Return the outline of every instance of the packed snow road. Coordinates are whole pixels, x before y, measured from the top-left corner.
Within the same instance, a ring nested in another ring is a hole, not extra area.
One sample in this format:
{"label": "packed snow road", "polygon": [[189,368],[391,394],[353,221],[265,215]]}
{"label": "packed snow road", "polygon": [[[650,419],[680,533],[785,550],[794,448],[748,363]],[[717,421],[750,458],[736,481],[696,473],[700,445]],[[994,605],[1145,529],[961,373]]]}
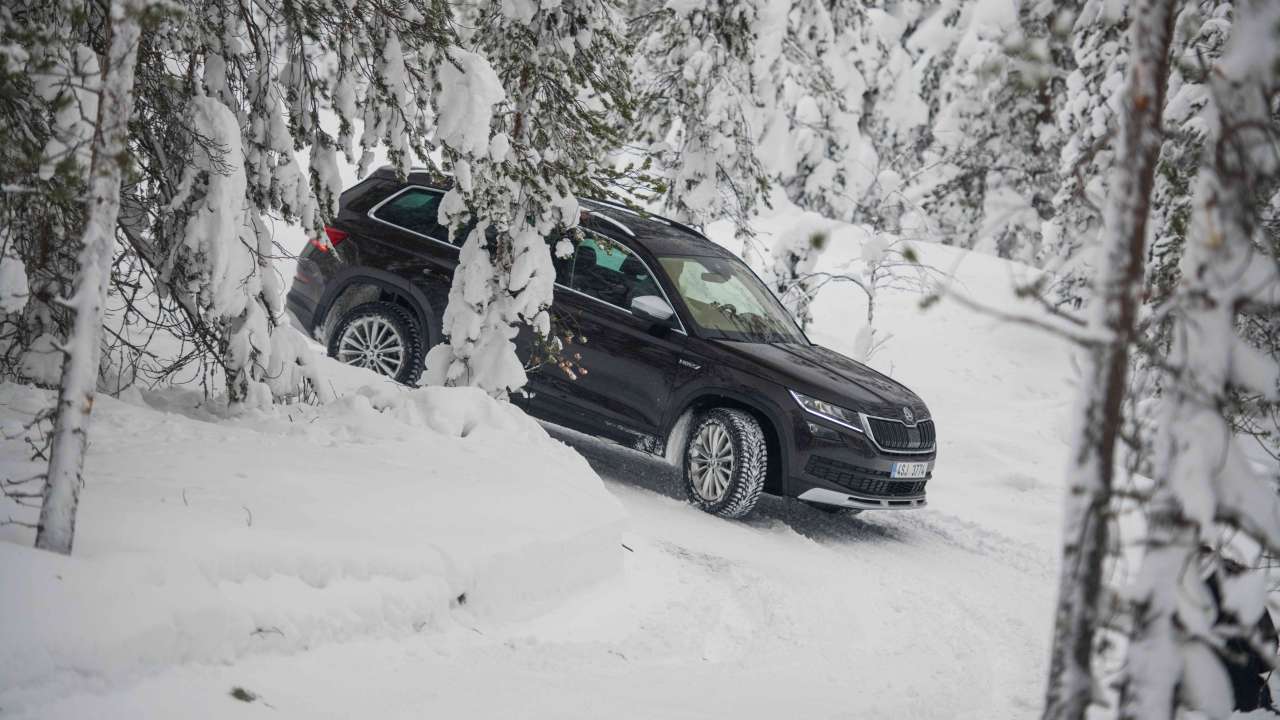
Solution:
{"label": "packed snow road", "polygon": [[[1026,717],[1038,705],[1048,631],[1053,578],[1051,553],[938,510],[867,513],[854,517],[827,515],[797,502],[766,497],[753,518],[741,524],[711,518],[682,502],[677,474],[668,465],[632,451],[553,429],[584,455],[630,512],[629,598],[599,601],[629,618],[628,633],[605,640],[570,641],[568,654],[626,648],[628,666],[606,663],[590,675],[582,694],[602,707],[609,697],[628,697],[635,717],[684,716],[778,717],[781,712],[796,717]],[[568,649],[558,641],[545,648],[555,657]],[[563,627],[578,621],[571,610]],[[618,623],[616,616],[600,624],[604,627]]]}

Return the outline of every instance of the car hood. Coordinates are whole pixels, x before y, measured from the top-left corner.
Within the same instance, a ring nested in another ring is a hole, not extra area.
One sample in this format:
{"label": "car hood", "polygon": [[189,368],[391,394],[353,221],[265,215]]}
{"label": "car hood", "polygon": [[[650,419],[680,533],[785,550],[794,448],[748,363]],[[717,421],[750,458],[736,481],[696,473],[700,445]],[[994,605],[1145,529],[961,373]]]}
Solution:
{"label": "car hood", "polygon": [[910,406],[915,416],[922,419],[930,417],[927,407],[917,395],[901,384],[869,367],[822,346],[793,343],[752,343],[717,340],[714,345],[754,367],[747,369],[802,393],[873,415],[901,418],[903,406]]}

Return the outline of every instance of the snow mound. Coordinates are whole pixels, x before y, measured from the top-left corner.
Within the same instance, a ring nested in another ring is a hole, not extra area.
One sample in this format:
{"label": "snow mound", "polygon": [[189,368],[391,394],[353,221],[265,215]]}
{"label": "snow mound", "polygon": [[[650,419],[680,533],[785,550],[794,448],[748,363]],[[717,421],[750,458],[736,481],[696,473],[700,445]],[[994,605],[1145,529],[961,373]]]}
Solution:
{"label": "snow mound", "polygon": [[[34,551],[29,529],[0,527],[0,575],[8,579],[0,606],[0,706],[10,711],[38,705],[71,688],[110,687],[186,663],[231,663],[253,654],[291,654],[331,643],[443,630],[465,618],[518,619],[539,613],[621,572],[623,510],[582,458],[516,409],[470,389],[381,386],[356,388],[326,406],[284,406],[229,415],[191,391],[133,392],[121,400],[100,396],[94,411],[91,447],[73,557]],[[35,474],[20,431],[23,413],[51,400],[45,390],[0,384],[0,428],[17,438],[0,443],[0,471],[10,478]],[[33,521],[35,514],[7,505],[0,514]]]}

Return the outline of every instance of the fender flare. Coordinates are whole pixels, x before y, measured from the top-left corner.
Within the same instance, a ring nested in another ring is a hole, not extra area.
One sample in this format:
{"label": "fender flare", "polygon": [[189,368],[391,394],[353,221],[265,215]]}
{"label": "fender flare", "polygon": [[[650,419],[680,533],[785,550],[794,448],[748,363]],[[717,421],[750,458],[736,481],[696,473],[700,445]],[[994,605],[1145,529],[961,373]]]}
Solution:
{"label": "fender flare", "polygon": [[364,267],[342,269],[328,282],[328,286],[317,303],[313,318],[313,330],[324,323],[327,315],[333,304],[351,286],[360,284],[377,286],[386,291],[403,297],[417,317],[428,342],[428,349],[441,342],[442,332],[434,309],[424,294],[405,279],[388,271]]}
{"label": "fender flare", "polygon": [[673,400],[671,407],[676,408],[664,422],[662,439],[670,443],[671,435],[682,416],[701,401],[716,398],[723,398],[760,414],[772,424],[779,451],[778,464],[778,486],[784,496],[788,493],[790,482],[789,471],[791,460],[790,436],[785,413],[770,402],[762,402],[758,396],[752,396],[729,388],[719,387],[700,387],[688,395]]}

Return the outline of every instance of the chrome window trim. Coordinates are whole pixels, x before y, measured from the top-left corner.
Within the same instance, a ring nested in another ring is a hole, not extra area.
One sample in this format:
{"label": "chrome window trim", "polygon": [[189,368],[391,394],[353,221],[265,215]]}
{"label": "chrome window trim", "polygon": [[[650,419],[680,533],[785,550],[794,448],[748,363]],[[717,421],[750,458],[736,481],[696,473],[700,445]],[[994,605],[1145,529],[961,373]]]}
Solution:
{"label": "chrome window trim", "polygon": [[394,193],[370,208],[366,213],[367,217],[380,223],[437,243],[455,250],[459,250],[460,246],[410,229],[376,216],[376,212],[384,206],[401,195],[413,190],[421,190],[433,193],[439,193],[443,199],[443,194],[439,189],[418,185],[409,185]]}
{"label": "chrome window trim", "polygon": [[920,418],[910,425],[896,419],[869,415],[865,413],[858,413],[866,431],[866,435],[879,450],[887,454],[924,455],[936,452],[936,431],[934,445],[927,449],[913,450],[889,449],[882,447],[875,437],[868,422],[868,419],[875,419],[899,424],[905,427],[916,427],[919,423],[927,420],[932,421],[932,417]]}
{"label": "chrome window trim", "polygon": [[592,212],[588,209],[586,212],[593,217],[615,227],[626,234],[629,238],[635,238],[636,236],[630,228],[621,222],[606,215]]}

